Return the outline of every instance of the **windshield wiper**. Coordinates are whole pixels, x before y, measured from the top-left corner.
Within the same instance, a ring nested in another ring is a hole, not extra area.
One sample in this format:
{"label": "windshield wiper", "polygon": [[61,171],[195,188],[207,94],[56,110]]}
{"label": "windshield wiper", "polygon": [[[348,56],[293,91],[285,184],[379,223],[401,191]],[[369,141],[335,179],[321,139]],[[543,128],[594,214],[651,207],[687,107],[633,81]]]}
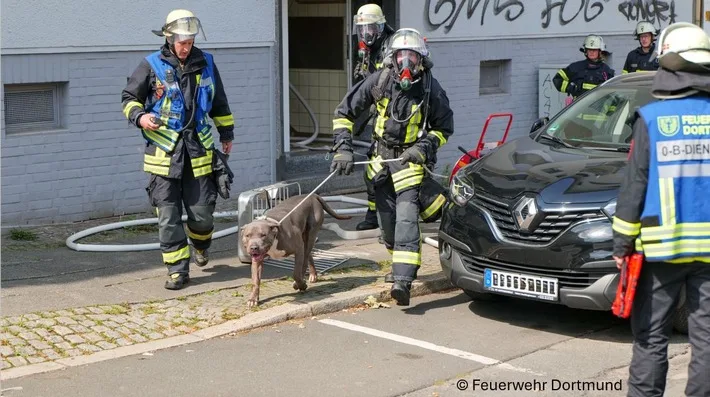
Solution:
{"label": "windshield wiper", "polygon": [[605,151],[609,151],[627,153],[630,151],[630,147],[602,147],[590,146],[580,147],[583,149],[600,150]]}
{"label": "windshield wiper", "polygon": [[567,143],[560,138],[549,134],[547,133],[543,133],[539,135],[540,138],[544,138],[552,141],[566,147],[571,148],[576,148],[576,147]]}

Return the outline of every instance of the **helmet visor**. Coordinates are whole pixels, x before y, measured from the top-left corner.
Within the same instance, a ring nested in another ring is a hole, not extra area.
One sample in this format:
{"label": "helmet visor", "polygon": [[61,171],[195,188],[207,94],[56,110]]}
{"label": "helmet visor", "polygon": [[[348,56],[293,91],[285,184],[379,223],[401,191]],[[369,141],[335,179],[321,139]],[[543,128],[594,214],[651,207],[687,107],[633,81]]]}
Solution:
{"label": "helmet visor", "polygon": [[206,38],[199,19],[195,17],[187,17],[178,19],[167,24],[163,28],[163,34],[174,42],[184,41],[185,40],[193,39],[201,30],[204,38]]}

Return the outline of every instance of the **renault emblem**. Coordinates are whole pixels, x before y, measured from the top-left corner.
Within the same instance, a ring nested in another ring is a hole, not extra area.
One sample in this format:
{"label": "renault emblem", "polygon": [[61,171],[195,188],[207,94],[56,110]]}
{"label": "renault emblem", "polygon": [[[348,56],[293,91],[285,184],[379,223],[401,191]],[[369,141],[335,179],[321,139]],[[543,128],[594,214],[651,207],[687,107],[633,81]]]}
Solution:
{"label": "renault emblem", "polygon": [[514,209],[513,214],[519,229],[522,232],[528,232],[532,231],[533,222],[538,214],[538,209],[534,198],[530,197],[523,197],[516,205]]}

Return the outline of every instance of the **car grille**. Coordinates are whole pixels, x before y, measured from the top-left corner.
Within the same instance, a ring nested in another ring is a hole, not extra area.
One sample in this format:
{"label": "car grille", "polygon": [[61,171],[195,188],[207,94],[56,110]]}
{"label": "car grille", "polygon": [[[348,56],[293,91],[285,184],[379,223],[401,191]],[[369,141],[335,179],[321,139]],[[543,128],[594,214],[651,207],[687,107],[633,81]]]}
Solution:
{"label": "car grille", "polygon": [[588,219],[594,219],[604,216],[600,210],[570,211],[562,212],[546,213],[544,218],[535,230],[530,233],[521,233],[518,228],[511,209],[513,203],[506,202],[500,199],[495,199],[476,192],[473,202],[480,207],[488,211],[503,236],[509,240],[534,244],[544,244],[552,240],[574,223]]}
{"label": "car grille", "polygon": [[570,270],[547,268],[533,267],[492,260],[488,258],[481,257],[464,254],[462,257],[464,265],[469,271],[483,275],[485,268],[523,274],[547,277],[552,277],[558,279],[559,287],[580,288],[584,288],[588,287],[601,278],[605,274],[601,273],[595,274]]}

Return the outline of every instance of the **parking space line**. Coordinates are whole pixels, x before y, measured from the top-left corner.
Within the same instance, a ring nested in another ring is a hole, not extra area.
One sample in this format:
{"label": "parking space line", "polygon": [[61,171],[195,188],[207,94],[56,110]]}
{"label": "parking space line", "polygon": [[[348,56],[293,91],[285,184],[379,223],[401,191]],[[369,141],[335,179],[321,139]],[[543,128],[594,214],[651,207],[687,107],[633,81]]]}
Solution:
{"label": "parking space line", "polygon": [[542,376],[546,374],[533,371],[529,369],[517,367],[500,361],[495,359],[457,349],[441,346],[428,342],[375,329],[333,319],[322,319],[317,321],[322,323],[357,332],[410,345],[437,352],[450,355],[482,364],[487,365],[494,365],[499,368]]}

